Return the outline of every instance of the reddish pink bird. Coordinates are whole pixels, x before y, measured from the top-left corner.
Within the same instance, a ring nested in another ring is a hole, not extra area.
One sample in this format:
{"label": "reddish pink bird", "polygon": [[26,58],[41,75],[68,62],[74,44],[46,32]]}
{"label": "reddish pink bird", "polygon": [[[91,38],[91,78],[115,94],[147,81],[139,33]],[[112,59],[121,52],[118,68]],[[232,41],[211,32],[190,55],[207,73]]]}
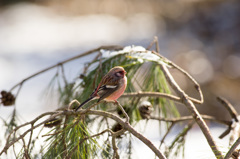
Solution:
{"label": "reddish pink bird", "polygon": [[98,102],[104,99],[104,100],[109,101],[115,101],[123,94],[125,90],[127,85],[127,81],[126,72],[123,67],[117,66],[113,68],[102,78],[102,79],[98,86],[97,87],[93,92],[89,98],[77,107],[75,111],[76,111],[84,105],[90,101],[94,99],[98,98]]}

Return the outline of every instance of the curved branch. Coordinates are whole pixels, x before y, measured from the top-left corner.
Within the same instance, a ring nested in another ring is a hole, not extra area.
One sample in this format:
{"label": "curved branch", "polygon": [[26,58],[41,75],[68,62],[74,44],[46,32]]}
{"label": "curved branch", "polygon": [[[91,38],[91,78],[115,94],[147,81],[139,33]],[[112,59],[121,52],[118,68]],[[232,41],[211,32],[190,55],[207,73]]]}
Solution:
{"label": "curved branch", "polygon": [[[49,112],[42,114],[30,122],[28,122],[17,127],[13,130],[12,131],[9,135],[6,141],[7,141],[6,144],[3,149],[0,153],[0,157],[2,154],[2,153],[7,152],[8,148],[13,145],[18,141],[21,139],[22,139],[30,132],[34,129],[42,125],[49,120],[55,118],[57,116],[64,114],[64,112]],[[16,138],[10,142],[10,138],[11,134],[16,132],[16,131],[22,127],[23,127],[30,124],[32,125],[37,121],[43,117],[47,115],[52,115],[51,117],[36,125],[31,127],[32,128],[30,128],[17,138]]]}
{"label": "curved branch", "polygon": [[[178,122],[179,122],[191,120],[194,120],[192,116],[184,116],[177,118],[168,118],[156,117],[150,116],[149,120],[150,119],[162,121],[175,123]],[[205,120],[207,120],[217,122],[221,124],[223,124],[229,126],[230,126],[232,122],[230,121],[216,119],[215,117],[207,115],[202,115],[201,113],[202,118]]]}
{"label": "curved branch", "polygon": [[148,146],[156,155],[157,156],[161,159],[166,159],[166,157],[154,146],[152,142],[145,137],[134,129],[130,124],[123,121],[122,119],[115,115],[110,113],[98,110],[90,110],[87,112],[88,114],[104,116],[112,119],[118,122],[123,128],[127,130],[140,140]]}
{"label": "curved branch", "polygon": [[167,62],[167,64],[173,68],[177,69],[178,70],[182,73],[189,79],[194,83],[195,87],[195,88],[198,92],[200,97],[200,100],[192,98],[193,97],[187,97],[192,100],[193,99],[194,99],[196,103],[201,104],[205,101],[204,100],[202,92],[200,86],[196,80],[188,73],[180,67],[171,61],[169,60],[165,57],[154,51],[152,51],[152,53],[158,56],[163,59],[163,60]]}
{"label": "curved branch", "polygon": [[237,122],[239,121],[238,118],[238,114],[236,110],[232,104],[224,98],[222,97],[217,97],[217,100],[226,108],[233,119]]}
{"label": "curved branch", "polygon": [[123,47],[116,45],[110,45],[108,46],[102,46],[95,49],[90,50],[73,57],[65,60],[56,64],[46,68],[36,73],[35,73],[24,79],[20,82],[13,86],[10,90],[11,91],[17,87],[17,86],[21,85],[26,81],[38,75],[54,68],[62,65],[66,63],[74,60],[79,58],[93,53],[99,51],[103,49],[108,50],[115,50],[122,49]]}
{"label": "curved branch", "polygon": [[[159,97],[164,98],[180,103],[182,103],[182,99],[181,98],[174,95],[158,92],[133,92],[129,93],[125,93],[119,98],[135,97]],[[197,104],[201,104],[202,103],[198,100],[190,97],[189,98],[192,102]]]}
{"label": "curved branch", "polygon": [[61,115],[76,115],[89,114],[102,116],[110,118],[114,120],[120,124],[125,130],[127,130],[144,143],[161,159],[166,159],[166,157],[154,146],[152,142],[145,137],[134,129],[129,123],[124,121],[119,117],[113,114],[106,112],[98,110],[90,110],[82,109],[84,110],[80,110],[77,112],[71,110],[67,110],[55,112],[48,112],[41,115],[36,118],[30,122],[28,122],[14,129],[13,132],[15,132],[20,128],[29,124],[33,124],[34,123],[44,116],[47,115],[52,115],[50,118],[43,121],[27,130],[21,135],[17,138],[10,142],[9,143],[9,139],[12,133],[10,133],[5,146],[1,152],[0,151],[0,155],[5,152],[7,152],[8,148],[13,145],[18,141],[24,137],[30,132],[34,129],[42,125],[47,121],[50,119],[54,118]]}
{"label": "curved branch", "polygon": [[182,99],[182,101],[188,109],[199,126],[208,142],[209,145],[216,157],[217,158],[221,159],[223,158],[221,152],[215,142],[211,134],[207,125],[200,114],[199,113],[196,108],[192,101],[191,101],[186,93],[181,89],[172,76],[166,66],[167,65],[160,65],[161,68],[166,78],[170,85],[174,90]]}
{"label": "curved branch", "polygon": [[[48,112],[44,113],[40,115],[36,118],[33,120],[29,122],[27,122],[19,126],[18,126],[10,132],[7,138],[7,141],[9,141],[11,135],[19,129],[27,125],[32,125],[37,121],[43,117],[45,116],[54,114],[56,112]],[[0,154],[1,156],[1,152]]]}

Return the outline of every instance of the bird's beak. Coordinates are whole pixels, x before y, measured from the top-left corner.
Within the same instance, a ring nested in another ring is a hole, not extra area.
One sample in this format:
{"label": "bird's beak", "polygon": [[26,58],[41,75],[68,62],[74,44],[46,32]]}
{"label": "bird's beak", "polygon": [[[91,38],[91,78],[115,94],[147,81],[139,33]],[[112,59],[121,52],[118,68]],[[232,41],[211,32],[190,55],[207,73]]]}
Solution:
{"label": "bird's beak", "polygon": [[128,72],[124,71],[124,75],[128,74],[126,73]]}

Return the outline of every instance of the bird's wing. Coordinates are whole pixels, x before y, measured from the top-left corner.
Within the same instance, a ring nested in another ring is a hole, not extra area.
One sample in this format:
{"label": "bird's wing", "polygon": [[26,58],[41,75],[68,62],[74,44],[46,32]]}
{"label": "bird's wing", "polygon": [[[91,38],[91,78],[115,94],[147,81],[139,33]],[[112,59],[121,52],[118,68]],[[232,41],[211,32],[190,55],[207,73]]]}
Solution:
{"label": "bird's wing", "polygon": [[118,85],[102,85],[98,90],[98,92],[97,93],[100,98],[99,98],[98,102],[107,97],[117,90],[118,90]]}

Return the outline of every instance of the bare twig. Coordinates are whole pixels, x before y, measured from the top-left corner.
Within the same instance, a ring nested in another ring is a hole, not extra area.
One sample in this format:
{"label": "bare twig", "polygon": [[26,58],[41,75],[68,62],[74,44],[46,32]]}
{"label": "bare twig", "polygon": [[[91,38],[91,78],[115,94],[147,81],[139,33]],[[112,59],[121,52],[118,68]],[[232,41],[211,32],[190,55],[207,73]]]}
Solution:
{"label": "bare twig", "polygon": [[[169,66],[173,66],[171,67],[174,68],[178,70],[182,73],[189,79],[194,83],[195,87],[195,88],[198,92],[200,97],[200,100],[196,99],[195,98],[195,103],[202,104],[204,101],[203,95],[199,84],[198,83],[191,75],[177,65],[171,61],[169,60],[165,57],[154,51],[152,51],[152,53],[158,56],[168,63]],[[189,99],[193,97],[188,97]]]}
{"label": "bare twig", "polygon": [[86,113],[91,114],[98,115],[107,117],[112,119],[118,122],[121,126],[132,134],[139,139],[149,147],[156,155],[157,156],[161,159],[165,159],[166,157],[153,145],[151,141],[146,138],[141,134],[134,129],[130,124],[123,121],[122,119],[115,115],[107,112],[96,110],[90,110]]}
{"label": "bare twig", "polygon": [[[79,110],[78,112],[65,110],[66,111],[58,112],[48,112],[49,114],[56,113],[50,117],[52,118],[62,115],[74,115],[89,114],[102,116],[113,119],[114,120],[120,124],[123,128],[124,129],[128,131],[143,142],[144,143],[161,159],[165,159],[166,157],[153,145],[151,141],[146,138],[141,134],[134,129],[129,123],[127,123],[124,121],[119,117],[111,113],[106,112],[98,110],[87,110],[89,111],[83,110]],[[7,144],[0,154],[6,151],[12,145],[28,133],[32,129],[28,130],[15,140],[10,143]],[[33,127],[33,129],[41,125],[49,119],[46,120]]]}
{"label": "bare twig", "polygon": [[224,98],[222,97],[217,97],[217,99],[228,111],[233,119],[237,122],[238,122],[238,117],[237,119],[238,115],[238,114],[236,110],[231,103]]}
{"label": "bare twig", "polygon": [[[39,116],[35,119],[30,122],[24,124],[14,129],[14,132],[18,130],[20,128],[29,124],[33,124],[37,121],[43,117],[47,115],[52,115],[51,118],[62,115],[75,115],[80,114],[78,115],[85,114],[92,114],[99,115],[113,119],[119,123],[124,129],[124,131],[127,130],[131,133],[138,138],[153,150],[158,157],[163,158],[165,158],[164,157],[158,149],[147,139],[135,130],[132,128],[130,124],[123,121],[123,120],[116,116],[112,114],[106,112],[100,111],[90,110],[90,109],[100,103],[97,103],[92,105],[87,109],[83,109],[76,113],[70,110],[65,110],[61,112],[48,112],[43,114]],[[5,146],[0,155],[4,152],[6,152],[8,148],[20,139],[22,139],[26,134],[44,123],[50,119],[48,119],[28,130],[18,138],[14,140],[14,141],[7,144]],[[189,116],[187,117],[185,117],[177,119],[161,119],[159,120],[174,122],[178,121],[189,120],[193,118]],[[210,120],[215,120],[215,118],[207,116],[204,117]],[[220,123],[224,123],[227,124],[227,122],[225,121],[220,121]],[[71,105],[70,103],[69,108]],[[8,139],[10,137],[9,135]],[[11,132],[10,135],[12,134]],[[68,156],[70,155],[69,153]]]}
{"label": "bare twig", "polygon": [[223,138],[230,133],[232,128],[231,125],[231,123],[228,127],[219,137],[221,140]]}
{"label": "bare twig", "polygon": [[126,113],[124,109],[117,100],[115,103],[119,108],[120,108],[126,119],[126,123],[129,123],[129,117],[127,113]]}
{"label": "bare twig", "polygon": [[[107,117],[112,119],[119,123],[123,128],[124,130],[116,132],[115,135],[115,137],[120,134],[124,132],[126,130],[133,134],[133,135],[139,139],[149,147],[160,159],[164,159],[165,157],[150,141],[141,134],[134,129],[129,123],[127,123],[124,121],[119,117],[113,114],[107,112],[94,110],[89,110],[85,109],[77,112],[70,110],[66,110],[55,112],[48,112],[41,115],[36,118],[30,122],[28,122],[16,128],[15,128],[13,132],[15,132],[20,128],[29,124],[33,124],[44,116],[49,115],[51,115],[50,120],[58,116],[67,115],[74,115],[89,114]],[[8,148],[15,144],[15,143],[21,139],[22,139],[30,132],[38,127],[42,125],[50,119],[45,120],[27,130],[21,135],[17,138],[12,141],[9,142],[9,138],[12,133],[11,132],[9,136],[6,144],[2,151],[1,150],[0,155],[5,152],[7,152]],[[70,155],[69,153],[68,157]]]}
{"label": "bare twig", "polygon": [[[194,120],[192,116],[184,116],[177,118],[166,118],[158,117],[150,116],[150,118],[148,119],[156,120],[160,121],[171,122],[171,124],[161,141],[160,147],[162,145],[166,137],[167,136],[174,125],[179,122],[191,120]],[[221,124],[227,125],[227,126],[231,128],[231,123],[232,123],[231,121],[219,120],[214,117],[206,115],[201,115],[204,120],[207,120],[217,122]]]}
{"label": "bare twig", "polygon": [[[162,121],[176,123],[176,122],[180,122],[190,120],[194,120],[192,116],[184,116],[177,118],[165,118],[150,116],[150,119]],[[201,113],[201,115],[204,120],[207,120],[217,122],[221,124],[223,124],[229,126],[231,125],[231,121],[221,120],[217,119],[214,117],[207,115],[202,115]]]}
{"label": "bare twig", "polygon": [[[169,94],[158,92],[133,92],[129,93],[124,93],[120,98],[136,97],[153,97],[164,98],[180,103],[182,103],[182,99],[179,97],[175,96],[171,94]],[[193,102],[197,104],[200,104],[199,100],[189,97],[189,99]]]}
{"label": "bare twig", "polygon": [[122,129],[116,132],[111,131],[112,137],[112,144],[114,152],[113,157],[114,158],[119,159],[118,148],[116,144],[116,137],[121,135],[127,130],[124,129]]}
{"label": "bare twig", "polygon": [[30,159],[29,153],[28,150],[29,150],[26,145],[25,142],[25,141],[22,137],[23,144],[24,154],[24,158],[29,159]]}
{"label": "bare twig", "polygon": [[[33,124],[40,119],[48,115],[51,115],[56,113],[54,112],[47,112],[45,113],[44,113],[39,116],[33,120],[29,122],[27,122],[17,127],[10,132],[7,138],[7,140],[8,142],[10,138],[13,133],[14,133],[19,129],[27,125],[32,125]],[[1,156],[1,152],[0,154]]]}
{"label": "bare twig", "polygon": [[158,37],[156,36],[154,36],[154,39],[147,48],[147,50],[150,50],[153,45],[155,44],[155,45],[156,49],[155,47],[156,52],[160,52],[159,44],[158,41]]}
{"label": "bare twig", "polygon": [[239,116],[236,110],[230,102],[225,99],[221,97],[217,97],[217,100],[227,109],[233,120],[232,121],[230,126],[225,130],[223,134],[221,134],[219,138],[222,138],[229,134],[231,132],[230,138],[229,141],[229,145],[232,146],[232,145],[239,136],[240,127],[240,123],[238,118]]}
{"label": "bare twig", "polygon": [[[29,141],[28,142],[27,149],[29,150],[32,139],[33,132],[33,128],[30,133]],[[31,128],[35,125],[31,124]]]}
{"label": "bare twig", "polygon": [[50,117],[50,119],[52,119],[57,116],[62,115],[60,114],[64,114],[64,112],[48,112],[46,113],[45,113],[39,116],[33,120],[31,121],[21,125],[17,127],[13,130],[12,131],[9,135],[7,139],[6,145],[5,145],[3,149],[0,153],[1,156],[3,154],[1,153],[7,152],[8,148],[13,145],[18,141],[21,139],[22,139],[30,132],[34,129],[42,125],[47,121],[50,120],[48,119],[47,119],[40,123],[34,126],[33,126],[29,129],[23,133],[23,134],[11,141],[9,140],[12,133],[14,133],[19,129],[22,127],[27,126],[25,125],[33,124],[40,119],[45,116],[48,115],[55,114]]}
{"label": "bare twig", "polygon": [[82,57],[93,53],[99,51],[103,49],[108,50],[118,50],[123,48],[120,46],[114,45],[110,45],[108,46],[102,46],[95,49],[90,50],[73,57],[65,60],[49,67],[42,70],[24,79],[20,82],[13,86],[10,90],[11,91],[16,88],[16,87],[20,85],[20,86],[26,81],[38,75],[54,68],[62,65],[66,63],[77,59]]}
{"label": "bare twig", "polygon": [[232,146],[228,152],[225,156],[224,159],[229,159],[232,154],[238,146],[240,143],[240,136]]}
{"label": "bare twig", "polygon": [[182,101],[186,106],[190,112],[191,112],[193,117],[199,126],[208,142],[209,145],[216,157],[217,158],[221,159],[223,158],[221,153],[214,140],[210,132],[208,127],[203,119],[197,110],[195,106],[191,100],[189,100],[189,98],[185,92],[181,89],[175,81],[174,79],[165,65],[160,65],[161,68],[166,78],[170,85],[177,94],[181,97]]}

